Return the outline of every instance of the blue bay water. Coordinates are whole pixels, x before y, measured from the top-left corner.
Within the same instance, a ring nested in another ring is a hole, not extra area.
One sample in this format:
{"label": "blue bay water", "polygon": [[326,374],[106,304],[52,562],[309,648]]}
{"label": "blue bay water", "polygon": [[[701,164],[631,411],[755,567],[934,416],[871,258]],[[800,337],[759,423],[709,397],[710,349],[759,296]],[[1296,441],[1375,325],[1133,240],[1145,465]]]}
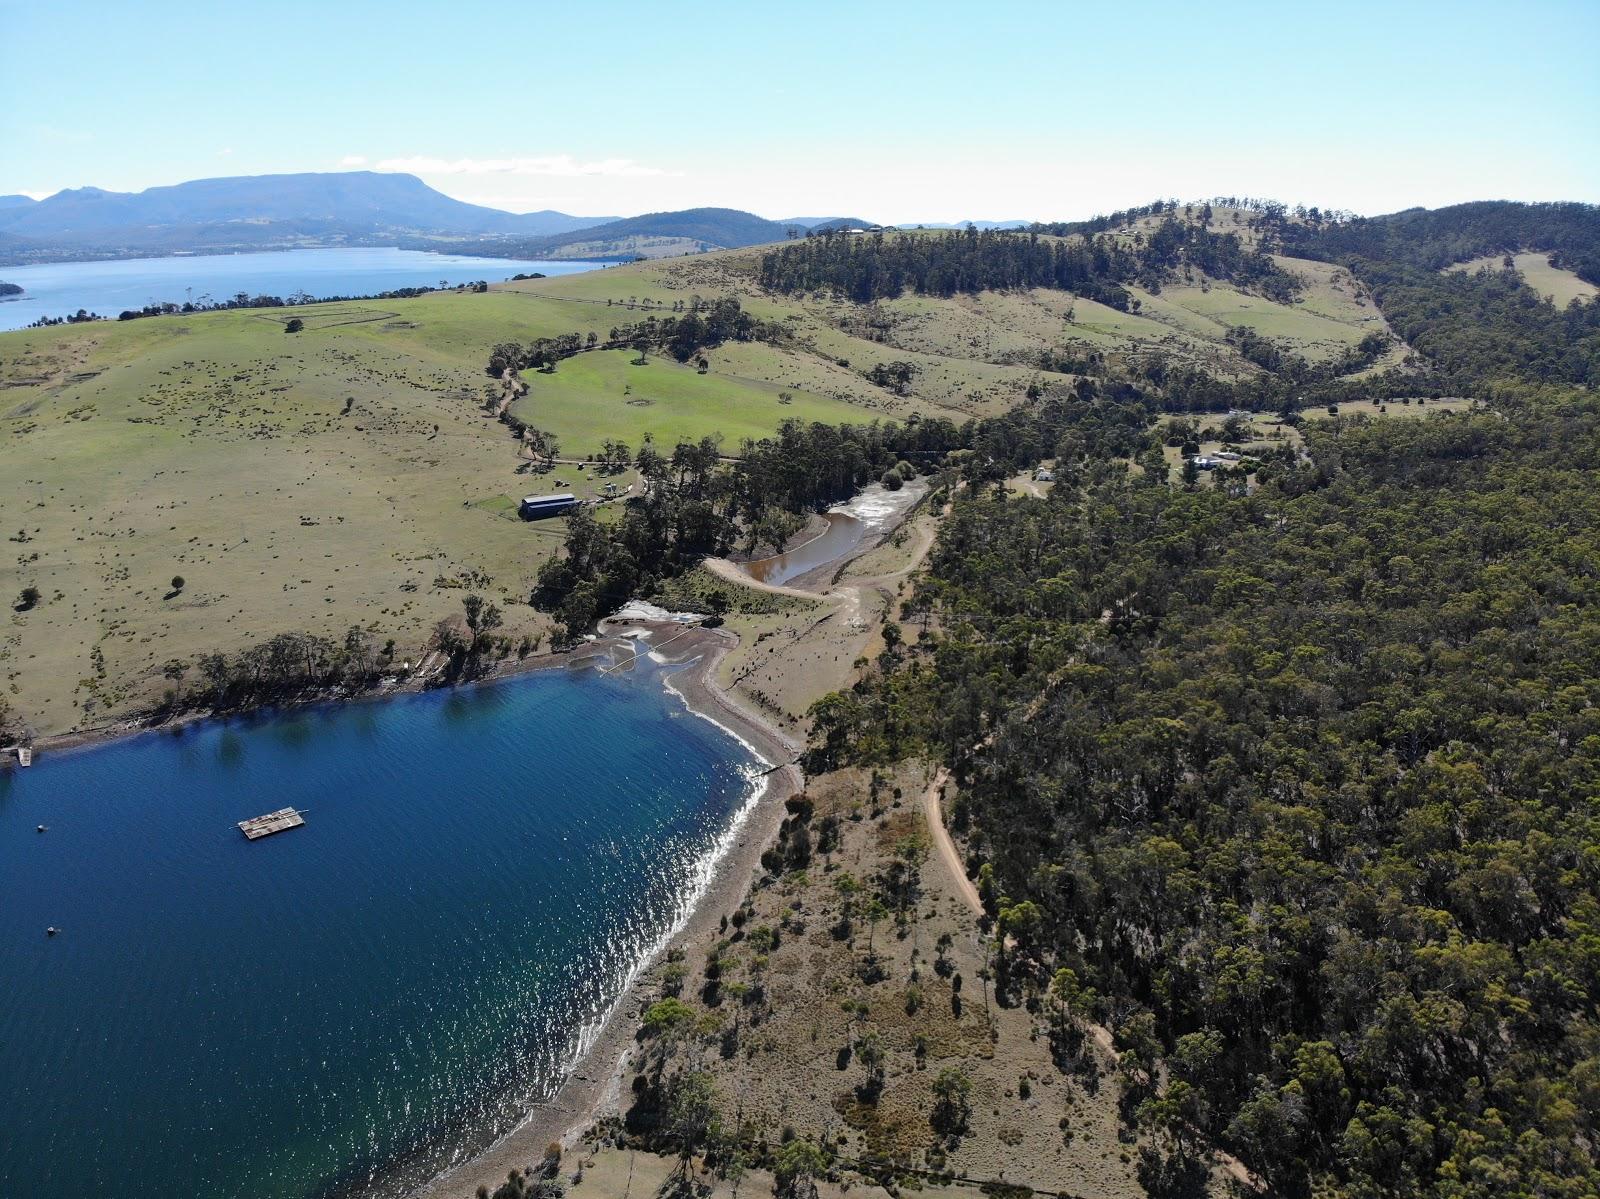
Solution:
{"label": "blue bay water", "polygon": [[0,331],[23,328],[42,317],[63,317],[81,308],[114,319],[121,311],[163,302],[224,301],[240,292],[287,297],[301,290],[315,297],[374,294],[403,288],[478,281],[499,282],[519,273],[540,273],[552,276],[597,269],[604,263],[521,260],[451,255],[391,248],[337,247],[227,255],[187,256],[96,262],[56,263],[0,268],[0,280],[24,287],[23,296],[0,300]]}
{"label": "blue bay water", "polygon": [[[681,918],[714,850],[753,795],[752,755],[726,732],[689,712],[642,657],[640,674],[547,671],[491,685],[196,726],[71,753],[43,754],[31,770],[0,772],[0,1195],[47,1199],[101,1192],[131,1199],[203,1194],[293,1199],[364,1187],[376,1174],[386,1193],[431,1176],[451,1157],[483,1146],[550,1090],[585,1029],[613,1002],[640,959]],[[307,826],[248,843],[234,822],[290,804],[307,810]]]}

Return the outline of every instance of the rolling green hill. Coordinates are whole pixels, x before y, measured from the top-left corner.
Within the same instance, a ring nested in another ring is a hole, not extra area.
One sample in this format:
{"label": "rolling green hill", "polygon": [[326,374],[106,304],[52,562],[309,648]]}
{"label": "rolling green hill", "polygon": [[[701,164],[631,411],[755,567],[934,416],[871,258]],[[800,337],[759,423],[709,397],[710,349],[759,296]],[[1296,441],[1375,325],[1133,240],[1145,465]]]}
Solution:
{"label": "rolling green hill", "polygon": [[[549,622],[526,604],[538,567],[559,545],[559,524],[531,527],[508,518],[518,496],[562,480],[596,496],[603,479],[569,464],[542,479],[517,437],[493,417],[503,386],[485,372],[494,345],[568,336],[593,348],[521,377],[528,389],[507,414],[555,438],[562,458],[586,458],[614,438],[636,449],[647,434],[662,447],[720,432],[725,453],[792,420],[834,423],[945,418],[954,432],[973,419],[1048,442],[1060,432],[1026,433],[1044,412],[1084,403],[1121,428],[1135,413],[1378,401],[1399,395],[1467,395],[1495,370],[1587,371],[1592,303],[1561,314],[1512,277],[1416,270],[1351,255],[1245,210],[1216,208],[1207,227],[1270,259],[1271,296],[1244,278],[1217,278],[1184,257],[1123,279],[1117,308],[1058,286],[1016,286],[852,301],[830,284],[786,291],[761,284],[768,247],[737,249],[410,299],[162,317],[0,334],[0,437],[13,468],[0,473],[0,499],[16,550],[0,568],[0,591],[38,587],[43,602],[13,619],[0,644],[0,675],[13,707],[39,730],[63,730],[150,702],[163,688],[163,664],[288,629],[334,636],[358,620],[412,656],[423,651],[436,621],[457,611],[460,580],[473,580],[505,606],[512,635],[538,635]],[[757,336],[703,348],[706,371],[653,347],[640,365],[612,333],[682,319],[698,302],[734,297],[761,328]],[[1098,232],[1139,248],[1171,213],[1144,214]],[[948,233],[887,234],[922,254]],[[1108,441],[1131,459],[1143,434],[1120,431]],[[162,598],[173,574],[190,580],[181,597]],[[291,315],[306,331],[285,333]]]}

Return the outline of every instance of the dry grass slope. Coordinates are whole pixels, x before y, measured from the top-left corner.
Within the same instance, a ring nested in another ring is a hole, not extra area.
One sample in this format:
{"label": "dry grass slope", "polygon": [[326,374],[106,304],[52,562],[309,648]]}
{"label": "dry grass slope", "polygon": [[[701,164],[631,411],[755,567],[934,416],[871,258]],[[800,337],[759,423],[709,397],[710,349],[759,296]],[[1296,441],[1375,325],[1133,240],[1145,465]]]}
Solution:
{"label": "dry grass slope", "polygon": [[[337,636],[354,623],[396,640],[399,660],[420,654],[436,621],[457,612],[464,582],[502,603],[512,637],[540,633],[545,622],[523,603],[539,563],[558,546],[560,522],[529,527],[513,519],[517,496],[556,485],[529,473],[511,437],[485,413],[487,348],[500,341],[610,330],[699,297],[735,294],[754,315],[785,327],[783,344],[741,343],[713,349],[706,375],[656,356],[641,367],[622,351],[584,354],[530,380],[516,415],[557,435],[564,455],[591,455],[606,437],[664,442],[720,432],[729,450],[789,418],[835,422],[940,414],[957,420],[1006,410],[1038,378],[1037,352],[1097,350],[1113,357],[1173,356],[1234,377],[1255,371],[1224,340],[1228,324],[1247,324],[1314,359],[1334,353],[1382,322],[1356,286],[1320,264],[1284,261],[1308,280],[1302,301],[1281,306],[1202,278],[1141,296],[1142,312],[1128,315],[1062,293],[1032,292],[937,300],[909,297],[863,309],[825,296],[769,296],[755,286],[760,248],[651,261],[564,277],[497,285],[486,294],[442,293],[409,300],[321,305],[297,311],[307,329],[287,335],[281,310],[240,311],[0,334],[0,501],[13,551],[0,564],[0,596],[37,586],[44,601],[28,613],[7,611],[0,641],[0,682],[11,705],[41,735],[94,724],[159,698],[164,664],[290,630]],[[863,376],[875,363],[910,360],[918,371],[904,395],[873,385]],[[556,469],[563,483],[593,495],[600,482],[571,466]]]}

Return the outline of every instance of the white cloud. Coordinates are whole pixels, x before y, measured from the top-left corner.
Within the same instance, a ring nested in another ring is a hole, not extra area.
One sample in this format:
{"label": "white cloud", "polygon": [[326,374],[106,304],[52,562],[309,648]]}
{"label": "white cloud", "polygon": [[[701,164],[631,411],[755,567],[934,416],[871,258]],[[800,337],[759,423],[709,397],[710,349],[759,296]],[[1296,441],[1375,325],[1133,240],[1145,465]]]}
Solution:
{"label": "white cloud", "polygon": [[234,151],[232,147],[223,147],[217,151],[217,157],[227,157],[232,155]]}
{"label": "white cloud", "polygon": [[366,165],[367,161],[366,157],[361,155],[347,155],[340,159],[339,164],[342,167],[360,167]]}
{"label": "white cloud", "polygon": [[444,159],[419,155],[381,160],[376,166],[377,170],[428,175],[515,175],[575,178],[582,177],[646,177],[682,174],[640,164],[630,159],[618,158],[581,162],[568,155],[490,159]]}

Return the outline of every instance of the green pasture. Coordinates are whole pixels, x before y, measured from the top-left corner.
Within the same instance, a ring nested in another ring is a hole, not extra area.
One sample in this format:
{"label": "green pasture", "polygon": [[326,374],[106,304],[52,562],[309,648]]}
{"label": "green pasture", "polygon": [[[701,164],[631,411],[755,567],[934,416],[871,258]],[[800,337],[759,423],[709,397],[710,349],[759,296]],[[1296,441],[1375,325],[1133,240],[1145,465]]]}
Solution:
{"label": "green pasture", "polygon": [[741,440],[768,435],[785,419],[842,423],[861,419],[861,412],[845,402],[785,389],[761,380],[728,377],[713,371],[702,375],[693,367],[653,353],[639,366],[632,350],[606,350],[583,353],[561,362],[553,373],[529,372],[523,376],[532,390],[512,405],[512,414],[529,424],[557,435],[564,455],[582,456],[598,452],[604,439],[619,439],[636,449],[648,433],[662,447],[721,433],[726,451],[735,453]]}

